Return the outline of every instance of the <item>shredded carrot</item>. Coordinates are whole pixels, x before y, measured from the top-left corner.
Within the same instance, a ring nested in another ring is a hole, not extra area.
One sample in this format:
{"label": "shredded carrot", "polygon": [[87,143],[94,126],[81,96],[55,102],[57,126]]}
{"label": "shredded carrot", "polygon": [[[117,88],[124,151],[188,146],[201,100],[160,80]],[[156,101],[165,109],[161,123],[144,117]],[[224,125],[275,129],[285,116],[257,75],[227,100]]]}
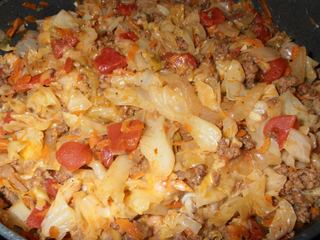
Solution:
{"label": "shredded carrot", "polygon": [[29,15],[24,18],[26,22],[30,23],[34,23],[36,21],[36,17],[32,16],[33,15]]}
{"label": "shredded carrot", "polygon": [[318,215],[319,217],[319,208],[315,207],[312,207],[311,210],[311,215],[312,219],[315,219]]}
{"label": "shredded carrot", "polygon": [[293,60],[296,59],[299,53],[300,49],[300,47],[296,45],[294,45],[292,49],[292,58]]}
{"label": "shredded carrot", "polygon": [[39,4],[39,6],[44,7],[48,7],[49,5],[49,3],[44,1],[40,1]]}
{"label": "shredded carrot", "polygon": [[139,179],[142,178],[145,174],[146,173],[142,171],[138,171],[140,172],[137,172],[131,175],[131,178],[137,180],[135,179]]}
{"label": "shredded carrot", "polygon": [[96,131],[93,131],[89,138],[88,142],[90,147],[90,148],[94,148],[98,143],[101,139],[98,135]]}
{"label": "shredded carrot", "polygon": [[19,58],[14,62],[13,66],[13,70],[9,78],[8,77],[8,82],[12,85],[14,85],[18,80],[21,76],[21,73],[24,66],[24,62]]}
{"label": "shredded carrot", "polygon": [[29,9],[34,10],[38,9],[37,8],[36,4],[29,2],[23,2],[22,5],[23,7]]}
{"label": "shredded carrot", "polygon": [[149,47],[151,48],[155,48],[157,44],[157,41],[155,40],[151,40],[149,43]]}
{"label": "shredded carrot", "polygon": [[243,136],[247,135],[247,133],[244,129],[240,129],[236,135],[238,137],[245,137]]}
{"label": "shredded carrot", "polygon": [[27,74],[25,75],[24,75],[19,79],[18,80],[16,83],[17,85],[21,84],[25,84],[29,83],[32,77],[30,76],[32,75]]}
{"label": "shredded carrot", "polygon": [[131,222],[127,219],[118,219],[114,222],[119,225],[120,229],[125,232],[129,235],[129,237],[133,238],[134,240],[138,240],[143,239],[143,233],[137,228],[136,224],[135,224]]}
{"label": "shredded carrot", "polygon": [[8,147],[9,141],[6,139],[0,139],[0,152],[6,152]]}
{"label": "shredded carrot", "polygon": [[58,238],[58,237],[60,233],[59,234],[59,229],[57,227],[53,226],[51,228],[50,226],[49,233],[50,237],[55,239]]}
{"label": "shredded carrot", "polygon": [[11,28],[9,28],[7,32],[7,36],[10,38],[12,38],[19,28],[24,22],[21,18],[16,18],[13,23]]}
{"label": "shredded carrot", "polygon": [[41,155],[43,159],[48,159],[49,153],[49,148],[47,144],[45,144],[42,150],[42,151]]}
{"label": "shredded carrot", "polygon": [[133,60],[136,54],[139,49],[137,45],[135,44],[133,44],[128,53],[128,60]]}
{"label": "shredded carrot", "polygon": [[182,201],[174,201],[172,202],[166,206],[170,209],[179,209],[184,205],[180,202]]}
{"label": "shredded carrot", "polygon": [[258,152],[262,154],[266,152],[269,148],[271,142],[270,138],[265,138],[264,141],[263,145],[257,150]]}
{"label": "shredded carrot", "polygon": [[0,128],[0,137],[4,136],[6,133],[6,132],[1,126]]}
{"label": "shredded carrot", "polygon": [[242,43],[247,44],[251,46],[259,48],[264,46],[264,45],[261,40],[253,38],[246,38],[244,39],[240,42],[244,42]]}

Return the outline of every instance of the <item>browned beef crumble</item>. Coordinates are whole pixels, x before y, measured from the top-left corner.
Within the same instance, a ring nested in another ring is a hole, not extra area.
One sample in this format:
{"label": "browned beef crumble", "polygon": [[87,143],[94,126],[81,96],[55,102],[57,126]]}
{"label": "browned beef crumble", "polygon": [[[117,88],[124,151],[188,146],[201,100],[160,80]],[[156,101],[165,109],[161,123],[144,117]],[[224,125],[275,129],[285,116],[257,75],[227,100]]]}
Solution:
{"label": "browned beef crumble", "polygon": [[280,192],[280,196],[284,198],[289,201],[292,205],[297,216],[297,223],[306,223],[310,222],[312,217],[311,212],[311,207],[314,206],[314,199],[308,197],[303,194],[303,191],[310,190],[319,186],[320,175],[315,168],[311,166],[306,168],[300,169],[294,169],[283,164],[280,167],[275,169],[278,173],[287,176],[287,181],[283,188]]}
{"label": "browned beef crumble", "polygon": [[233,159],[239,156],[240,156],[241,152],[240,148],[236,146],[231,146],[230,144],[230,140],[225,138],[224,138],[219,141],[218,146],[217,154],[224,159],[229,160]]}

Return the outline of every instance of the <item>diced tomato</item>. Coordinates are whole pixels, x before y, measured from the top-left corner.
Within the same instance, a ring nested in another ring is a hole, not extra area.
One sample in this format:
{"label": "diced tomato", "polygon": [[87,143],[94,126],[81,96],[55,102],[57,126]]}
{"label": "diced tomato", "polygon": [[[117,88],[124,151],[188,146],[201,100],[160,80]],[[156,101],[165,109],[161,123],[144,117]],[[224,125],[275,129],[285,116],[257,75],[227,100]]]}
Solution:
{"label": "diced tomato", "polygon": [[289,65],[287,60],[282,58],[279,58],[269,62],[270,69],[262,75],[262,78],[264,82],[270,83],[278,79],[284,75]]}
{"label": "diced tomato", "polygon": [[72,59],[68,57],[66,60],[64,67],[65,72],[68,73],[72,71],[73,69],[73,61]]}
{"label": "diced tomato", "polygon": [[259,39],[263,42],[265,43],[266,42],[272,37],[270,30],[264,25],[264,21],[261,15],[257,14],[257,16],[255,18],[254,23],[252,27],[252,30],[253,32],[256,36]]}
{"label": "diced tomato", "polygon": [[113,158],[113,154],[107,145],[106,147],[104,147],[101,151],[99,155],[99,158],[103,165],[107,168],[109,168],[111,165],[114,159]]}
{"label": "diced tomato", "polygon": [[28,226],[28,227],[32,228],[36,228],[37,229],[41,227],[41,224],[50,206],[47,204],[42,208],[44,209],[39,210],[36,208],[33,209],[27,219],[26,222]]}
{"label": "diced tomato", "polygon": [[262,240],[266,234],[265,233],[263,230],[262,226],[261,226],[252,218],[250,218],[248,222],[249,224],[249,231],[250,235],[249,240]]}
{"label": "diced tomato", "polygon": [[50,199],[55,199],[56,195],[58,191],[59,186],[57,185],[59,185],[57,181],[55,179],[51,178],[46,178],[44,181],[44,186],[46,189],[48,195]]}
{"label": "diced tomato", "polygon": [[58,59],[62,57],[65,50],[69,48],[75,47],[79,41],[76,35],[73,31],[60,29],[57,29],[57,31],[61,36],[61,38],[57,39],[52,39],[51,41],[51,45],[54,56]]}
{"label": "diced tomato", "polygon": [[3,120],[4,123],[10,123],[13,119],[11,116],[11,112],[7,112]]}
{"label": "diced tomato", "polygon": [[225,21],[225,17],[223,12],[218,8],[216,7],[214,7],[208,10],[202,11],[199,12],[200,20],[201,24],[205,27],[211,27],[211,26],[223,23]]}
{"label": "diced tomato", "polygon": [[138,40],[138,36],[133,32],[131,31],[127,31],[129,32],[124,32],[119,35],[120,37],[120,38],[129,40],[134,41],[134,42]]}
{"label": "diced tomato", "polygon": [[129,16],[135,11],[137,7],[135,3],[129,4],[119,3],[116,8],[118,14],[124,16]]}
{"label": "diced tomato", "polygon": [[126,121],[112,124],[107,127],[108,134],[108,138],[110,141],[110,149],[113,154],[119,154],[127,152],[127,153],[132,151],[136,149],[141,138],[144,127],[144,123],[138,120],[134,120],[130,121]]}
{"label": "diced tomato", "polygon": [[89,145],[77,142],[67,142],[63,144],[62,144],[58,151],[56,153],[56,157],[58,162],[68,170],[70,171],[74,171],[85,165],[91,161],[92,159],[92,152],[89,146]]}
{"label": "diced tomato", "polygon": [[283,148],[291,128],[298,128],[299,124],[296,116],[294,115],[283,115],[281,116],[273,117],[268,121],[263,130],[265,136],[269,137],[271,136],[275,136],[281,150]]}
{"label": "diced tomato", "polygon": [[58,59],[62,57],[63,55],[63,53],[66,47],[66,42],[62,39],[54,39],[52,40],[51,41],[51,45],[53,53],[55,57],[56,58]]}
{"label": "diced tomato", "polygon": [[113,49],[108,47],[103,49],[101,53],[95,58],[93,63],[96,69],[102,74],[108,74],[112,72],[116,69],[123,68],[127,66],[127,61],[125,57]]}
{"label": "diced tomato", "polygon": [[170,68],[178,72],[178,73],[182,73],[186,71],[191,68],[191,69],[195,69],[197,66],[197,61],[195,57],[189,53],[166,53],[164,56],[165,62],[166,60],[166,65]]}

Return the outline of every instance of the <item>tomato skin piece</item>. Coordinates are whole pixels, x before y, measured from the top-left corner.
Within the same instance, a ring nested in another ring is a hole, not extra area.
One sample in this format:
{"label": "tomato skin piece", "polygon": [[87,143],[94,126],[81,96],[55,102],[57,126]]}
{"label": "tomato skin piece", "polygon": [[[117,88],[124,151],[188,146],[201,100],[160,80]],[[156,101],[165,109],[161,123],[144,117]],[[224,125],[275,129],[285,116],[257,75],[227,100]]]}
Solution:
{"label": "tomato skin piece", "polygon": [[296,128],[296,130],[299,126],[299,124],[297,118],[295,115],[281,115],[283,116],[279,116],[271,118],[266,124],[263,130],[263,132],[266,137],[270,137],[271,135],[275,136],[280,148],[282,150],[287,139],[289,132],[291,128]]}
{"label": "tomato skin piece", "polygon": [[41,211],[36,208],[34,208],[31,212],[26,221],[27,226],[31,228],[34,228],[39,229],[41,226],[41,224],[50,206],[51,205],[46,204]]}
{"label": "tomato skin piece", "polygon": [[265,72],[262,76],[263,81],[270,83],[278,79],[284,75],[286,70],[287,69],[289,65],[287,60],[282,58],[279,58],[269,62],[270,68],[267,72]]}
{"label": "tomato skin piece", "polygon": [[56,153],[56,157],[58,162],[68,170],[70,171],[74,171],[85,165],[91,161],[93,156],[92,152],[89,146],[89,145],[77,142],[67,142],[63,144],[62,144]]}
{"label": "tomato skin piece", "polygon": [[112,152],[111,151],[108,146],[106,147],[104,147],[99,154],[99,158],[103,165],[107,168],[108,168],[112,165],[114,158],[113,158],[114,156]]}
{"label": "tomato skin piece", "polygon": [[112,124],[107,127],[108,137],[110,141],[110,151],[114,154],[119,154],[131,152],[137,148],[139,142],[143,132],[144,127],[144,123],[138,120],[133,120],[129,122],[121,122]]}
{"label": "tomato skin piece", "polygon": [[73,61],[69,56],[66,60],[65,64],[64,65],[64,69],[66,73],[70,73],[73,69]]}
{"label": "tomato skin piece", "polygon": [[133,41],[134,42],[138,40],[139,39],[137,35],[133,32],[131,31],[127,31],[129,32],[124,32],[119,35],[120,37],[120,38]]}
{"label": "tomato skin piece", "polygon": [[13,112],[7,112],[3,120],[4,123],[9,123],[14,120],[11,116],[11,113]]}
{"label": "tomato skin piece", "polygon": [[120,3],[116,6],[116,10],[119,15],[124,16],[130,16],[137,7],[135,3],[129,4]]}
{"label": "tomato skin piece", "polygon": [[93,64],[96,69],[102,74],[108,74],[113,72],[113,70],[121,68],[125,68],[127,65],[127,61],[125,57],[113,49],[111,48],[105,47],[101,52],[94,60]]}
{"label": "tomato skin piece", "polygon": [[66,31],[60,30],[61,34],[63,34],[61,39],[52,39],[51,41],[51,45],[53,53],[56,59],[60,59],[63,55],[64,51],[69,48],[75,47],[79,41],[77,37],[76,38],[76,34],[71,31]]}
{"label": "tomato skin piece", "polygon": [[46,178],[44,181],[44,186],[50,199],[55,199],[56,195],[58,191],[58,183],[55,179],[51,178]]}
{"label": "tomato skin piece", "polygon": [[223,12],[218,8],[216,7],[214,7],[208,10],[202,11],[199,12],[200,20],[201,24],[205,27],[211,27],[211,26],[223,23],[225,21],[225,17]]}

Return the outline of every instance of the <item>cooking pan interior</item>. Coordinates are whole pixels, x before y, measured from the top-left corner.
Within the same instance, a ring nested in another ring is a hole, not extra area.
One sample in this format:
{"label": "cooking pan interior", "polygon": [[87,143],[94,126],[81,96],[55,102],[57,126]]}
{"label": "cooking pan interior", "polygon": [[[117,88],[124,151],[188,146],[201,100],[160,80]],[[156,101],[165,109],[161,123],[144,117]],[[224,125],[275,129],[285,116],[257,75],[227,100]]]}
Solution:
{"label": "cooking pan interior", "polygon": [[[320,16],[318,13],[320,10],[320,1],[310,0],[302,0],[298,1],[294,0],[267,0],[268,4],[272,13],[274,22],[279,26],[279,28],[285,31],[298,43],[306,46],[311,56],[319,61],[320,59],[320,45],[317,40],[320,40]],[[0,29],[4,30],[8,29],[8,24],[17,17],[26,17],[24,16],[32,15],[39,19],[55,14],[61,9],[74,9],[74,1],[68,0],[47,0],[49,6],[39,11],[34,11],[20,6],[25,0],[0,0]],[[319,239],[320,235],[320,223],[318,219],[309,225],[296,232],[295,240],[304,240]],[[6,239],[10,240],[23,239],[13,232],[4,226],[0,224],[0,239]],[[28,28],[34,29],[36,26],[32,23]],[[19,38],[18,34],[14,39],[15,43]],[[257,7],[259,7],[258,1],[254,1]]]}

